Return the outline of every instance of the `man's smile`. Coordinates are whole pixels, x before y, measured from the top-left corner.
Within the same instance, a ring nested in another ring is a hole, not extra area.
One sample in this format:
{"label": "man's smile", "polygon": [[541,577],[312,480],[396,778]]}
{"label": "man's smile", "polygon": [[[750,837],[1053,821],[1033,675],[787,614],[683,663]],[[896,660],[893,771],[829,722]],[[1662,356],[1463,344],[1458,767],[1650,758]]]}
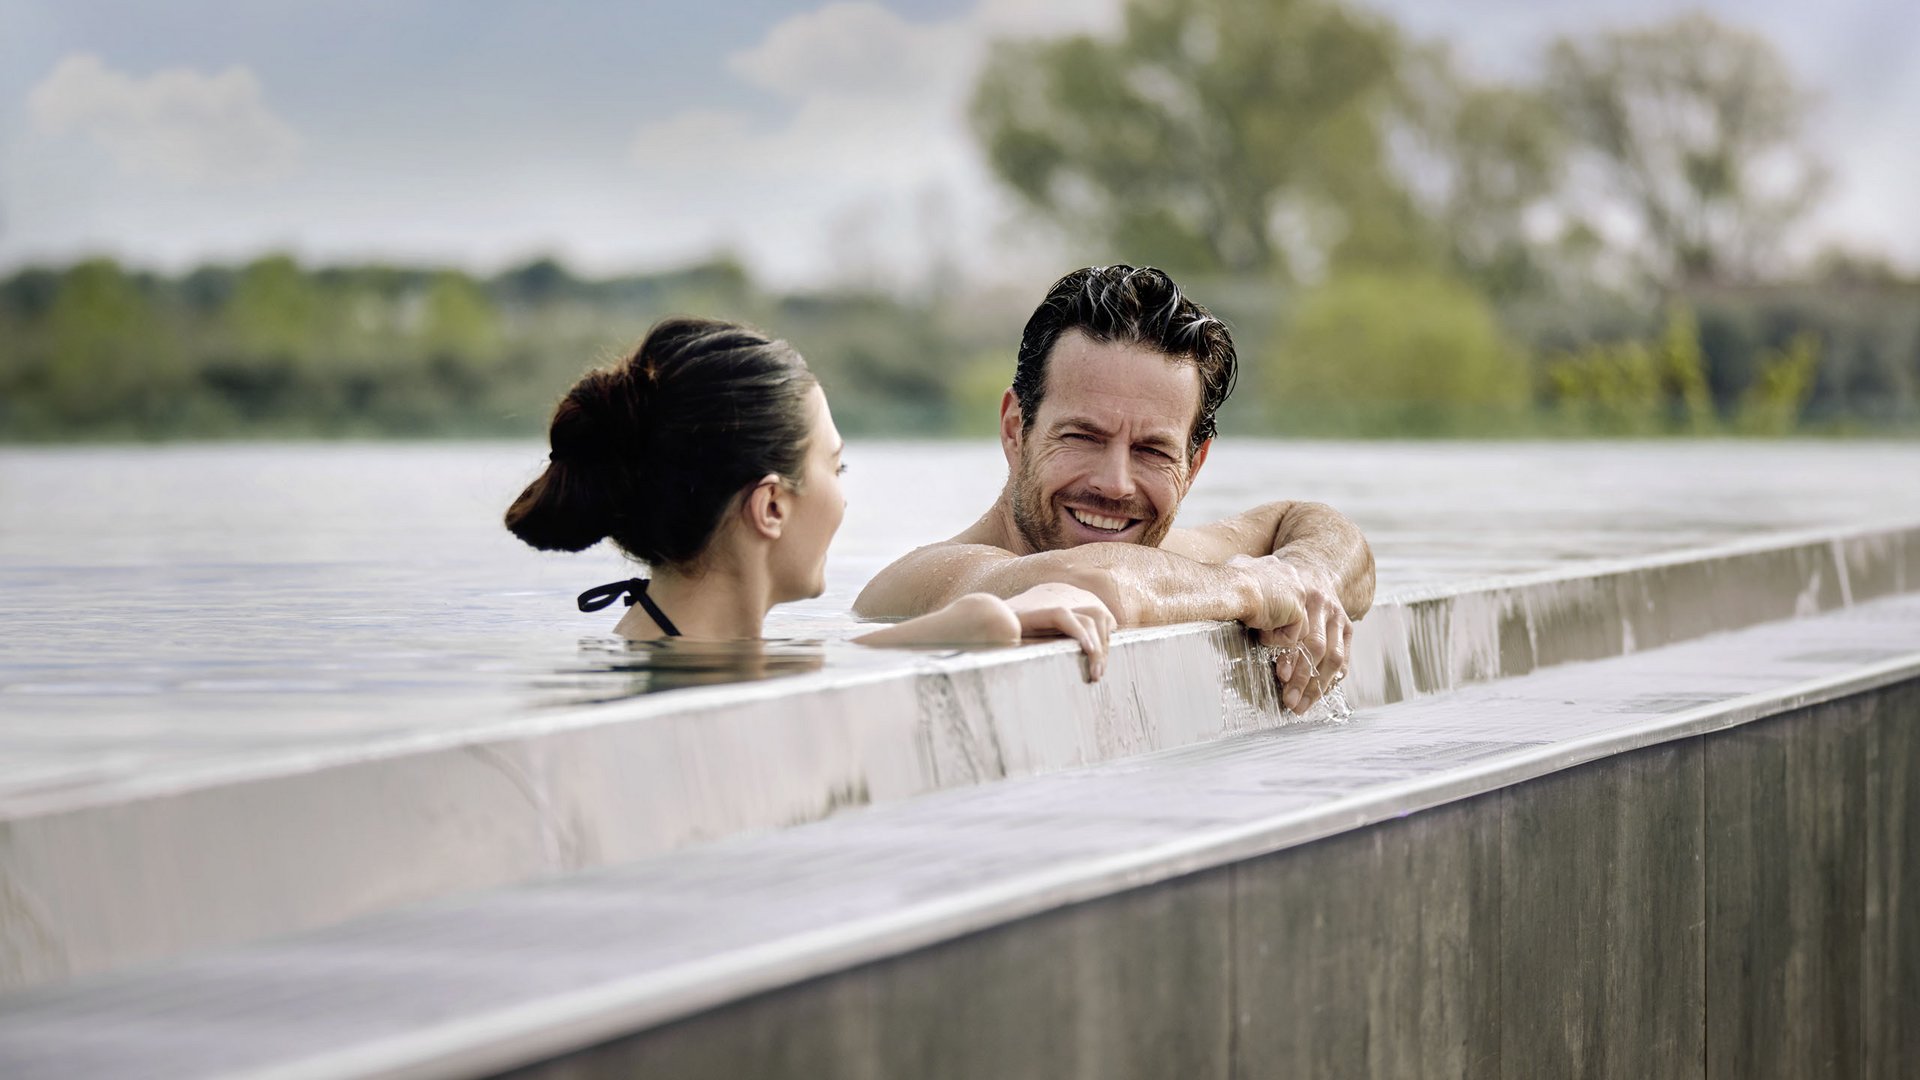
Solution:
{"label": "man's smile", "polygon": [[1145,519],[1110,515],[1072,506],[1064,506],[1067,515],[1086,532],[1104,539],[1118,539],[1141,523]]}

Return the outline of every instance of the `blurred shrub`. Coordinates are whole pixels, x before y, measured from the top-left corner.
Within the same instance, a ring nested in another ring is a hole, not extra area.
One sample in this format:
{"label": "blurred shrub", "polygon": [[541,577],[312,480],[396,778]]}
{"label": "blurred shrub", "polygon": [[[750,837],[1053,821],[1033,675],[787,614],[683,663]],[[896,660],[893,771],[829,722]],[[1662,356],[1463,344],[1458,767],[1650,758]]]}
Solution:
{"label": "blurred shrub", "polygon": [[1723,412],[1737,409],[1748,389],[1760,376],[1765,362],[1802,335],[1810,335],[1818,342],[1820,354],[1802,417],[1803,423],[1822,430],[1885,429],[1911,425],[1920,418],[1920,286],[1895,281],[1868,283],[1828,282],[1697,292],[1692,299],[1700,314],[1702,346],[1707,356],[1711,386]]}
{"label": "blurred shrub", "polygon": [[999,410],[1005,393],[1010,389],[1014,368],[1014,356],[1010,350],[992,349],[971,357],[960,367],[954,391],[956,422],[954,429],[957,433],[985,437],[995,436],[998,432]]}
{"label": "blurred shrub", "polygon": [[1336,277],[1303,296],[1264,373],[1272,420],[1282,432],[1401,436],[1507,433],[1525,426],[1530,382],[1522,354],[1505,339],[1491,306],[1473,290],[1456,281],[1430,274],[1355,273]]}
{"label": "blurred shrub", "polygon": [[1696,320],[1689,309],[1677,304],[1669,309],[1666,325],[1657,342],[1624,341],[1594,344],[1550,358],[1545,369],[1548,397],[1571,434],[1644,435],[1680,432],[1711,434],[1719,426],[1707,379]]}
{"label": "blurred shrub", "polygon": [[[1712,434],[1723,428],[1709,383],[1698,321],[1687,306],[1676,304],[1670,307],[1665,328],[1655,343],[1626,340],[1591,345],[1553,357],[1546,366],[1547,392],[1568,433],[1608,435]],[[1779,349],[1761,350],[1736,398],[1725,411],[1731,430],[1739,434],[1780,436],[1795,433],[1812,394],[1823,354],[1816,334],[1801,332]]]}
{"label": "blurred shrub", "polygon": [[1735,430],[1746,435],[1778,436],[1790,434],[1797,428],[1802,411],[1811,395],[1820,357],[1818,341],[1811,333],[1797,335],[1784,349],[1771,351],[1762,358],[1758,375],[1742,395],[1734,420]]}

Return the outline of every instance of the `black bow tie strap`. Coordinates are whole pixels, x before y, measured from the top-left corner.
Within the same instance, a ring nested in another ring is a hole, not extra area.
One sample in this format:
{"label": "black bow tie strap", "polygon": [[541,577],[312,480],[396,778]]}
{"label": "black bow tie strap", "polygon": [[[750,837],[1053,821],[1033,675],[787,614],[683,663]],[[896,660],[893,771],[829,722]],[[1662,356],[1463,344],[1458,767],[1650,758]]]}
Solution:
{"label": "black bow tie strap", "polygon": [[633,578],[624,581],[598,586],[579,595],[577,602],[579,610],[583,612],[596,612],[609,606],[616,600],[624,597],[625,605],[631,608],[637,601],[650,617],[667,636],[674,637],[682,635],[647,593],[648,579]]}

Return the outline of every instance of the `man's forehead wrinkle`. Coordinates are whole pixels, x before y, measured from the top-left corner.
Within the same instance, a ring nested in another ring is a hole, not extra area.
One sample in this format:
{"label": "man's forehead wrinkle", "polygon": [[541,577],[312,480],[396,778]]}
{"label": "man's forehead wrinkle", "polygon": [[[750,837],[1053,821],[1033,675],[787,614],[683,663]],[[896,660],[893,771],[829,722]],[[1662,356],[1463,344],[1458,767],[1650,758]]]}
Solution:
{"label": "man's forehead wrinkle", "polygon": [[1056,433],[1070,417],[1086,421],[1109,437],[1122,433],[1129,441],[1184,447],[1201,397],[1197,367],[1165,356],[1150,347],[1097,342],[1083,335],[1074,340],[1063,339],[1046,374],[1047,390],[1039,405],[1048,430]]}
{"label": "man's forehead wrinkle", "polygon": [[[1182,425],[1176,418],[1158,415],[1146,416],[1131,410],[1120,410],[1109,414],[1078,412],[1057,418],[1048,425],[1048,432],[1057,434],[1073,429],[1083,429],[1109,438],[1122,435],[1137,443],[1160,443],[1178,446],[1183,440]],[[1144,399],[1160,406],[1158,399]]]}
{"label": "man's forehead wrinkle", "polygon": [[1154,423],[1155,418],[1132,415],[1124,415],[1117,417],[1105,417],[1083,413],[1075,413],[1058,418],[1049,425],[1049,431],[1057,432],[1078,428],[1109,437],[1121,433],[1121,429],[1128,429],[1129,434],[1142,439],[1156,439],[1169,436]]}

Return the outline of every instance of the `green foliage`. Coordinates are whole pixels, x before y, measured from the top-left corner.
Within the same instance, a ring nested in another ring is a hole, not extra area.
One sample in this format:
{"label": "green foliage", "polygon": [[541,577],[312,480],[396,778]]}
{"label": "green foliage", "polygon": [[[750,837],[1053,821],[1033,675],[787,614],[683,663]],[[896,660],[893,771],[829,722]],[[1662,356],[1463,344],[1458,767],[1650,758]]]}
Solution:
{"label": "green foliage", "polygon": [[1623,208],[1632,215],[1634,240],[1618,242],[1630,263],[1660,286],[1750,278],[1768,269],[1788,228],[1804,216],[1825,184],[1825,172],[1799,140],[1812,95],[1796,83],[1786,63],[1768,40],[1694,13],[1655,26],[1607,32],[1586,40],[1561,39],[1547,56],[1547,87],[1575,142],[1602,184],[1565,208],[1590,235],[1604,235],[1596,221]]}
{"label": "green foliage", "polygon": [[107,438],[230,435],[534,433],[543,429],[560,394],[588,367],[618,359],[662,316],[688,312],[761,324],[796,343],[831,390],[841,426],[855,433],[941,433],[961,423],[952,397],[956,371],[996,345],[1010,374],[1011,348],[1001,330],[1018,316],[961,317],[952,309],[869,294],[762,295],[736,261],[724,259],[654,274],[586,281],[545,259],[485,280],[458,271],[373,266],[308,269],[283,255],[235,267],[202,267],[175,279],[132,274],[106,259],[58,270],[28,269],[0,281],[0,438]]}
{"label": "green foliage", "polygon": [[37,363],[30,362],[27,382],[63,413],[96,423],[117,416],[145,416],[155,413],[169,384],[177,377],[177,352],[163,330],[159,314],[137,281],[109,260],[97,259],[77,264],[61,276],[46,317],[43,339],[47,348]]}
{"label": "green foliage", "polygon": [[1080,36],[1053,41],[1008,41],[996,45],[976,90],[971,114],[993,170],[1030,206],[1119,257],[1191,272],[1290,272],[1306,245],[1289,237],[1283,217],[1309,230],[1345,236],[1330,246],[1399,247],[1417,218],[1385,170],[1381,126],[1400,43],[1389,23],[1332,0],[1129,0],[1123,33],[1116,41]]}
{"label": "green foliage", "polygon": [[1654,354],[1643,342],[1626,342],[1595,345],[1551,362],[1547,369],[1548,388],[1569,430],[1606,435],[1647,435],[1662,431],[1668,420],[1668,403]]}
{"label": "green foliage", "polygon": [[965,360],[960,369],[952,392],[957,421],[954,430],[968,435],[991,436],[998,432],[999,410],[1004,396],[1010,388],[1014,369],[1013,357],[1005,350],[988,350]]}
{"label": "green foliage", "polygon": [[1698,324],[1690,308],[1677,304],[1670,307],[1666,327],[1659,345],[1659,354],[1663,360],[1665,382],[1673,394],[1679,427],[1694,434],[1710,434],[1717,426],[1716,411],[1707,379],[1705,360],[1700,344]]}
{"label": "green foliage", "polygon": [[[1551,360],[1546,370],[1549,396],[1570,431],[1606,435],[1714,434],[1722,428],[1709,383],[1698,323],[1690,308],[1676,304],[1670,308],[1665,327],[1654,344],[1631,340],[1589,345]],[[1787,435],[1797,430],[1820,367],[1820,347],[1813,334],[1801,333],[1781,349],[1762,352],[1756,375],[1740,394],[1729,425],[1735,433],[1754,435]]]}
{"label": "green foliage", "polygon": [[321,299],[316,285],[290,257],[279,255],[261,259],[243,268],[234,284],[224,317],[236,354],[290,365],[314,344],[319,328]]}
{"label": "green foliage", "polygon": [[1749,435],[1776,436],[1790,434],[1797,428],[1800,416],[1811,395],[1821,355],[1818,341],[1812,334],[1799,334],[1782,349],[1769,352],[1761,362],[1758,376],[1742,396],[1734,420],[1735,431]]}
{"label": "green foliage", "polygon": [[1360,273],[1336,277],[1304,296],[1270,363],[1266,378],[1273,421],[1286,433],[1339,432],[1405,436],[1510,432],[1524,423],[1530,388],[1524,356],[1506,340],[1490,306],[1468,286],[1436,275]]}
{"label": "green foliage", "polygon": [[1533,86],[1480,83],[1459,71],[1444,46],[1413,51],[1400,70],[1401,98],[1398,110],[1417,179],[1418,202],[1428,217],[1425,227],[1442,239],[1446,260],[1455,272],[1494,299],[1518,296],[1540,289],[1554,271],[1555,253],[1537,243],[1527,230],[1527,215],[1548,201],[1562,181],[1566,138],[1550,101]]}

